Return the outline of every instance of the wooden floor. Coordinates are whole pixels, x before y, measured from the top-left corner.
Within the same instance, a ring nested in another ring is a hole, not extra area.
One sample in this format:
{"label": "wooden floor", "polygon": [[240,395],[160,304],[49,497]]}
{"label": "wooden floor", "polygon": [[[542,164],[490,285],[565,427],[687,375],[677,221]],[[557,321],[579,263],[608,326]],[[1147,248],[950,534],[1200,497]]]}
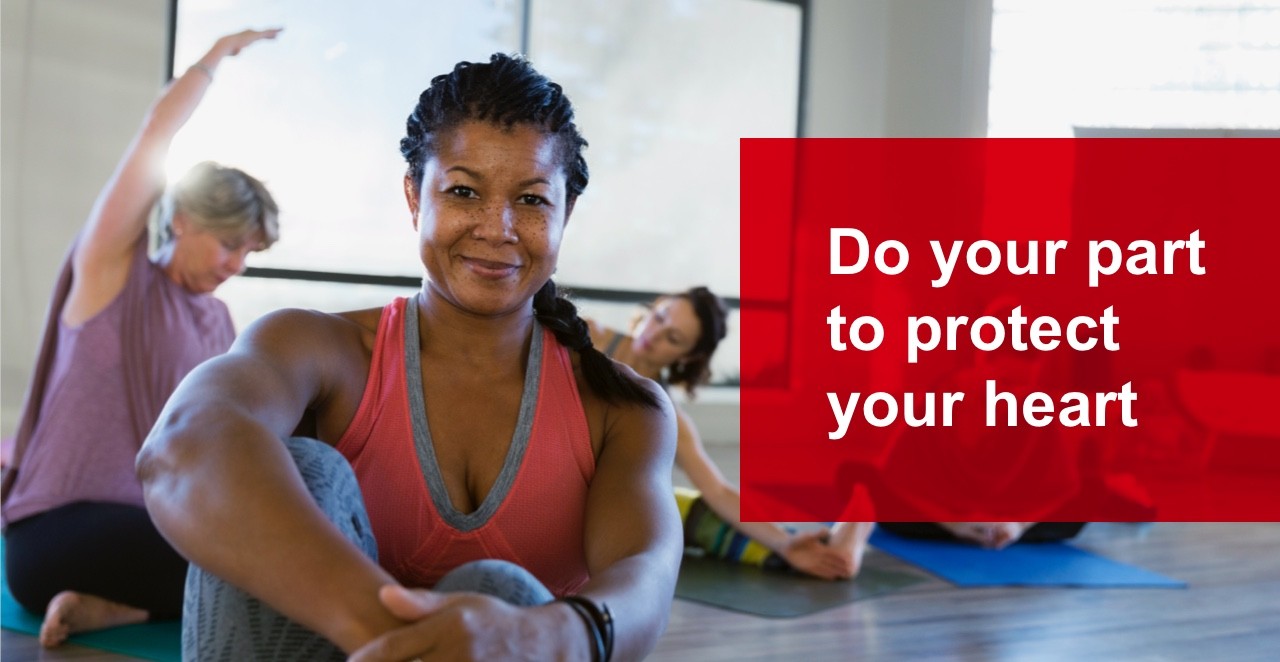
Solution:
{"label": "wooden floor", "polygon": [[[674,603],[668,631],[651,660],[720,660],[1182,660],[1207,661],[1280,660],[1280,524],[1215,524],[1090,525],[1077,542],[1080,546],[1190,582],[1188,589],[959,589],[939,580],[803,618],[776,620],[739,615],[681,601]],[[879,565],[893,560],[873,551],[866,564]]]}
{"label": "wooden floor", "polygon": [[[1117,560],[1133,563],[1189,582],[1188,589],[959,589],[937,579],[901,591],[801,618],[769,619],[737,614],[678,600],[673,604],[668,631],[650,660],[711,662],[718,660],[979,660],[1192,661],[1199,662],[1280,660],[1280,523],[1192,524],[1171,523],[1150,525],[1098,524],[1088,526],[1076,543]],[[5,631],[0,639],[3,660],[75,660],[79,662],[115,662],[134,659],[73,647],[43,653],[32,638]],[[874,551],[866,559],[867,565],[900,567],[894,559]],[[736,458],[713,448],[713,453],[731,475],[736,474]]]}

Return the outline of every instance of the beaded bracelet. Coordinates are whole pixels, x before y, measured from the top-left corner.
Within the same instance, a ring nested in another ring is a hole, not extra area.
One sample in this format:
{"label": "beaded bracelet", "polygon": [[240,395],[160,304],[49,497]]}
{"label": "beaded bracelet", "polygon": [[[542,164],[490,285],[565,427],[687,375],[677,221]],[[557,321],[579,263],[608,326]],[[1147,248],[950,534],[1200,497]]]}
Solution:
{"label": "beaded bracelet", "polygon": [[593,659],[597,662],[609,662],[611,658],[614,644],[614,627],[612,614],[605,603],[598,604],[593,601],[582,596],[567,596],[558,600],[567,604],[584,620],[590,633],[594,646]]}

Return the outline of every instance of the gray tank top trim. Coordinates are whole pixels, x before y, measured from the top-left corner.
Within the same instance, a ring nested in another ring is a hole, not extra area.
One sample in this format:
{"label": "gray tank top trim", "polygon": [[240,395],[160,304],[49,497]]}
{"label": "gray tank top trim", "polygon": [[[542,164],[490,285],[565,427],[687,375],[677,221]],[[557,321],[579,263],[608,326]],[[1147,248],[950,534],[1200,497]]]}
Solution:
{"label": "gray tank top trim", "polygon": [[535,320],[517,423],[502,469],[490,490],[478,508],[470,513],[461,513],[453,506],[443,479],[435,452],[426,414],[419,349],[420,345],[417,304],[415,297],[407,300],[405,319],[405,364],[410,411],[416,454],[434,504],[442,519],[459,531],[468,532],[483,526],[501,505],[513,484],[529,442],[537,401],[542,363],[543,339],[542,327]]}

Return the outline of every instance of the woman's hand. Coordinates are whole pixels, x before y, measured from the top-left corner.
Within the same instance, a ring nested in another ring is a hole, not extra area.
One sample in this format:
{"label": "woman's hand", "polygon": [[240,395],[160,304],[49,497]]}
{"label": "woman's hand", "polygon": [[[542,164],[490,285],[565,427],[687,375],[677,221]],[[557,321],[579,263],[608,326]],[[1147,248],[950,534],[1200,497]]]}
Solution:
{"label": "woman's hand", "polygon": [[851,578],[857,571],[852,554],[848,551],[829,546],[826,542],[829,532],[825,529],[815,530],[792,534],[779,554],[795,569],[813,576],[830,580]]}
{"label": "woman's hand", "polygon": [[[213,57],[216,61],[224,57],[238,55],[241,50],[258,41],[266,39],[274,39],[284,28],[274,28],[260,31],[247,29],[240,32],[224,36],[217,40],[205,58]],[[212,63],[207,62],[202,58],[201,63],[207,66]]]}
{"label": "woman's hand", "polygon": [[382,635],[355,652],[349,659],[355,662],[395,661],[415,659],[484,660],[512,660],[589,659],[591,655],[586,627],[576,613],[560,602],[534,607],[519,607],[490,596],[470,592],[443,593],[427,590],[415,590],[389,585],[379,590],[379,598],[393,615],[407,622],[405,626]]}

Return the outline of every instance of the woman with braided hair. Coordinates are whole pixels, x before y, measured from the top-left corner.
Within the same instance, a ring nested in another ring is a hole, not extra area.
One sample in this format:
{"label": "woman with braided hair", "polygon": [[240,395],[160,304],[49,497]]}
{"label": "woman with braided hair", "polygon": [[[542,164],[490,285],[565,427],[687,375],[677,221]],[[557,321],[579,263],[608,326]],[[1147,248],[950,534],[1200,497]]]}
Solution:
{"label": "woman with braided hair", "polygon": [[[708,455],[692,418],[677,406],[677,437],[676,462],[696,489],[676,489],[676,498],[684,525],[684,544],[721,559],[774,568],[790,568],[823,579],[848,578],[857,575],[873,523],[837,523],[832,530],[821,529],[796,532],[770,522],[743,522],[740,513],[740,492],[728,481]],[[704,286],[659,297],[635,320],[629,335],[591,322],[592,341],[611,357],[635,370],[638,375],[672,386],[680,386],[692,401],[698,386],[709,380],[711,359],[726,334],[728,310],[723,301]]]}
{"label": "woman with braided hair", "polygon": [[335,315],[289,309],[266,316],[245,331],[229,353],[194,370],[170,400],[137,460],[148,508],[162,533],[192,562],[184,612],[184,656],[193,659],[320,659],[397,660],[433,656],[454,659],[637,659],[652,649],[665,626],[680,558],[679,517],[670,495],[675,438],[674,414],[663,390],[593,349],[586,324],[551,282],[566,223],[589,178],[571,105],[561,89],[520,58],[494,54],[488,63],[460,63],[421,94],[400,147],[408,165],[403,187],[427,277],[417,295],[374,309]]}

